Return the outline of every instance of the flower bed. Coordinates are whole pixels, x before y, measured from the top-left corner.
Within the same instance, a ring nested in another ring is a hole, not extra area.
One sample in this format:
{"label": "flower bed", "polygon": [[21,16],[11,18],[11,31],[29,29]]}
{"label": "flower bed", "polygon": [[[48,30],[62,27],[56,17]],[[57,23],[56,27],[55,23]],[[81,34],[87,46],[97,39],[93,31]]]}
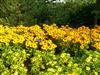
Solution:
{"label": "flower bed", "polygon": [[82,26],[78,28],[72,28],[67,25],[65,26],[57,27],[57,25],[56,24],[48,25],[45,24],[41,27],[37,25],[26,27],[21,25],[16,27],[11,27],[0,25],[0,68],[0,75],[43,75],[85,75],[89,74],[94,75],[99,75],[100,69],[100,26],[95,26],[94,28],[90,29],[88,27]]}

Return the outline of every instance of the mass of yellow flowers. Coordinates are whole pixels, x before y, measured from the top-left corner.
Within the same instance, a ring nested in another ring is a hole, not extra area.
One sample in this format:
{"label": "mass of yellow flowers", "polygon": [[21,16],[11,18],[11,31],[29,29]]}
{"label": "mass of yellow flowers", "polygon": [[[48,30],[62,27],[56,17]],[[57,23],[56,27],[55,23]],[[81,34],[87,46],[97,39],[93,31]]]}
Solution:
{"label": "mass of yellow flowers", "polygon": [[68,25],[59,27],[55,24],[49,25],[45,24],[44,23],[42,27],[38,25],[34,25],[29,27],[27,26],[20,25],[15,27],[12,27],[0,25],[0,44],[4,44],[8,45],[13,44],[24,44],[26,47],[38,49],[36,48],[40,47],[42,51],[43,50],[54,50],[57,46],[54,41],[55,40],[62,40],[63,43],[69,42],[74,43],[78,43],[80,44],[80,48],[82,49],[87,45],[91,43],[92,43],[92,47],[96,48],[96,49],[100,50],[100,26],[95,26],[94,28],[90,29],[89,27],[83,26],[82,26],[78,28],[72,28],[68,26]]}

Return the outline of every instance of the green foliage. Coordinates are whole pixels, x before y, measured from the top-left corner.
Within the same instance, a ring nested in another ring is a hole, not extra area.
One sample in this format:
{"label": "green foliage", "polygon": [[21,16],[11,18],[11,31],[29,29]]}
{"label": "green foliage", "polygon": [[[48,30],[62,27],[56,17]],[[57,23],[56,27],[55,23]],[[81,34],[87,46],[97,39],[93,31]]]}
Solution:
{"label": "green foliage", "polygon": [[45,0],[38,0],[40,1],[36,0],[30,0],[32,1],[26,0],[13,0],[5,1],[7,0],[2,0],[0,3],[0,14],[1,12],[0,19],[0,23],[6,24],[11,25],[9,24],[16,25],[20,24],[29,25],[27,24],[31,25],[35,23],[37,23],[38,20],[36,19],[40,19],[40,17],[42,13],[44,14],[46,14],[42,12],[46,12],[44,10],[46,6],[45,7],[46,3],[45,5]]}
{"label": "green foliage", "polygon": [[90,13],[94,10],[94,5],[96,0],[74,0],[76,1],[69,0],[65,0],[66,3],[53,3],[53,0],[50,1],[46,0],[29,0],[31,1],[27,0],[11,0],[5,1],[7,0],[1,0],[0,3],[0,23],[2,24],[11,25],[9,24],[13,25],[17,25],[21,24],[26,25],[38,24],[45,23],[55,23],[59,25],[64,24],[64,25],[67,24],[71,25],[72,23],[72,26],[79,26],[81,24],[85,24],[89,25],[90,24],[94,24],[92,23],[93,21],[93,17],[94,15]]}
{"label": "green foliage", "polygon": [[91,12],[93,12],[95,8],[95,4],[88,4],[90,5],[86,5],[82,7],[80,8],[82,9],[77,10],[75,14],[71,15],[70,19],[71,17],[70,22],[70,27],[72,24],[72,27],[80,27],[81,25],[85,25],[91,27],[93,27],[94,21],[94,13]]}
{"label": "green foliage", "polygon": [[0,13],[3,13],[0,15],[1,19],[0,19],[2,24],[2,22],[8,24],[13,24],[11,25],[15,24],[16,25],[19,20],[20,16],[22,16],[21,12],[19,8],[20,8],[20,4],[19,4],[18,0],[8,0],[10,1],[5,0],[1,0],[0,3],[0,11],[1,9]]}
{"label": "green foliage", "polygon": [[4,47],[0,47],[1,54],[0,57],[0,75],[26,75],[27,71],[26,67],[24,66],[24,62],[28,56],[25,51],[26,50],[22,49],[20,51],[20,49],[13,46],[14,47],[6,46],[2,46]]}
{"label": "green foliage", "polygon": [[68,49],[70,49],[70,51],[72,46],[73,48],[74,46],[74,49],[72,48],[72,52],[73,50],[75,51],[75,49],[79,49],[77,44],[75,45],[73,45],[67,49],[67,51],[63,48],[60,50],[63,50],[59,53],[55,54],[55,52],[49,51],[44,51],[33,49],[25,49],[19,45],[5,46],[0,46],[0,75],[28,75],[26,74],[31,75],[49,75],[47,74],[53,75],[57,75],[55,74],[60,75],[71,74],[73,73],[79,75],[86,75],[88,74],[93,75],[97,75],[99,74],[100,58],[100,52],[89,50],[86,49],[80,50],[74,53],[76,54],[72,56],[71,54],[72,54]]}

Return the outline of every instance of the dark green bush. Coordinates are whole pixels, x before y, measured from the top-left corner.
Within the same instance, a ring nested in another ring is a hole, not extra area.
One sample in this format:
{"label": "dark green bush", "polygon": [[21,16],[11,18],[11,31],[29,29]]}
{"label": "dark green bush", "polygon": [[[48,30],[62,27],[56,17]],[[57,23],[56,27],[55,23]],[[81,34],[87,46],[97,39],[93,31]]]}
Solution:
{"label": "dark green bush", "polygon": [[47,2],[47,0],[29,0],[31,1],[27,0],[0,0],[0,22],[1,24],[12,25],[17,25],[21,24],[26,25],[38,24],[47,23],[57,23],[58,25],[65,24],[63,25],[68,24],[74,26],[76,26],[74,27],[81,25],[79,24],[84,24],[89,25],[93,24],[93,17],[94,15],[90,13],[94,10],[95,0],[81,0],[83,1],[79,0],[72,1],[70,0],[66,1],[66,3],[53,3],[53,0]]}
{"label": "dark green bush", "polygon": [[94,23],[94,18],[95,14],[93,13],[92,13],[95,8],[95,5],[94,4],[91,4],[81,7],[81,9],[77,10],[78,11],[74,14],[70,16],[70,25],[72,25],[74,27],[78,27],[82,25],[87,25],[85,26],[93,27]]}
{"label": "dark green bush", "polygon": [[38,0],[40,1],[36,0],[30,0],[32,1],[26,0],[8,0],[10,1],[5,0],[1,0],[0,3],[0,23],[2,24],[15,25],[22,24],[26,25],[30,25],[43,21],[41,20],[42,21],[38,20],[41,19],[46,15],[42,16],[44,13],[45,15],[45,10],[44,10],[46,7],[45,0]]}

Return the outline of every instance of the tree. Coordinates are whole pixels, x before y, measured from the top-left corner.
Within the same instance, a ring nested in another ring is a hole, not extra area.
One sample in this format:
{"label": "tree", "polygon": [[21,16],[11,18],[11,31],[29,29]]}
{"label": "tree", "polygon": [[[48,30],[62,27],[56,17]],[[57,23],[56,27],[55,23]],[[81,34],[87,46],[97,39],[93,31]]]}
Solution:
{"label": "tree", "polygon": [[19,0],[1,0],[0,3],[0,14],[1,12],[0,17],[1,19],[0,20],[3,20],[5,23],[10,24],[15,24],[16,25],[19,20],[19,19],[22,15],[21,16],[20,5],[18,1]]}
{"label": "tree", "polygon": [[41,20],[44,20],[40,18],[42,17],[43,19],[43,17],[46,13],[47,9],[46,2],[46,0],[0,0],[0,22],[6,24],[4,23],[11,25],[9,24],[13,25],[17,25],[21,23],[25,24],[26,25],[30,24],[29,25],[36,23],[38,22],[36,21],[41,22]]}

